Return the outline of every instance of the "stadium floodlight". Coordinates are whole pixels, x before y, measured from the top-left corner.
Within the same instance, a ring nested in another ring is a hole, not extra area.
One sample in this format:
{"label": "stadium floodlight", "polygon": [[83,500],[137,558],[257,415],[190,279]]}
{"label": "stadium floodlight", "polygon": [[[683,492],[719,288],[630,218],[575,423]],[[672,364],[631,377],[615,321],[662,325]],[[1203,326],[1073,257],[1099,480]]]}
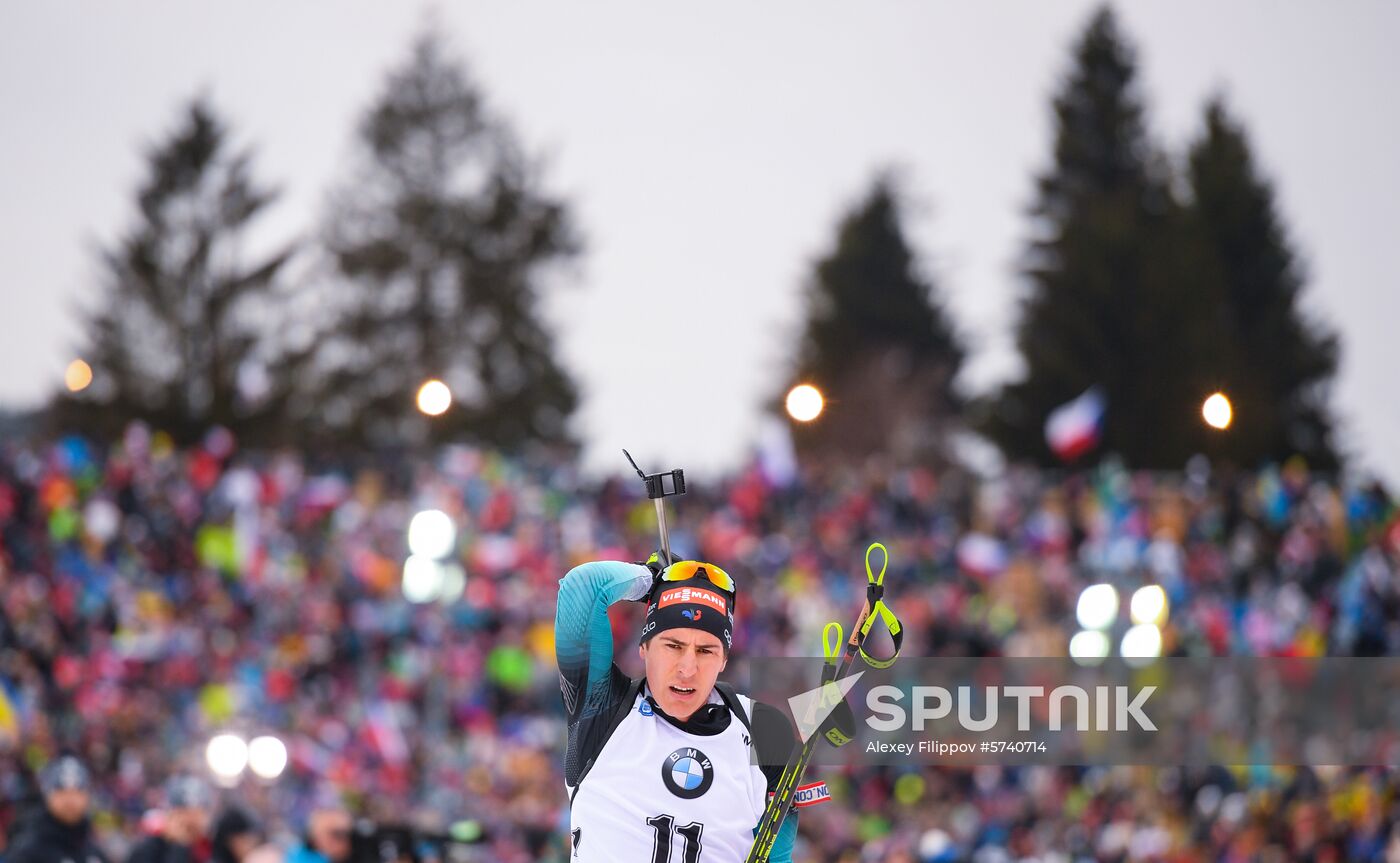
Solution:
{"label": "stadium floodlight", "polygon": [[1129,666],[1139,667],[1149,664],[1161,655],[1162,647],[1162,639],[1160,629],[1155,624],[1139,624],[1132,627],[1124,634],[1120,646],[1120,653]]}
{"label": "stadium floodlight", "polygon": [[1103,632],[1096,630],[1081,630],[1072,637],[1069,646],[1070,655],[1077,665],[1084,666],[1089,666],[1101,664],[1108,655],[1111,646],[1108,638]]}
{"label": "stadium floodlight", "polygon": [[280,776],[288,763],[288,752],[284,743],[275,736],[264,735],[255,738],[248,744],[248,760],[251,771],[261,778],[271,780]]}
{"label": "stadium floodlight", "polygon": [[236,780],[248,764],[249,752],[247,742],[237,734],[223,733],[211,738],[206,748],[206,760],[210,769],[221,782]]}
{"label": "stadium floodlight", "polygon": [[1159,585],[1147,585],[1134,592],[1130,602],[1130,614],[1133,624],[1151,624],[1159,626],[1164,623],[1168,615],[1168,601],[1164,589]]}
{"label": "stadium floodlight", "polygon": [[402,589],[404,596],[409,602],[421,604],[433,601],[441,595],[444,578],[442,565],[432,558],[419,555],[411,555],[404,564],[402,583]]}
{"label": "stadium floodlight", "polygon": [[817,418],[821,413],[824,407],[824,399],[822,393],[815,387],[809,384],[801,384],[792,388],[787,395],[785,404],[787,412],[792,419],[799,422],[809,422]]}
{"label": "stadium floodlight", "polygon": [[419,512],[411,519],[408,530],[407,543],[411,554],[435,560],[448,557],[453,550],[456,540],[456,528],[450,516],[439,510],[432,509]]}
{"label": "stadium floodlight", "polygon": [[1087,587],[1081,592],[1077,605],[1077,619],[1081,627],[1087,630],[1097,630],[1106,629],[1111,626],[1117,615],[1119,606],[1118,592],[1111,584],[1099,583]]}
{"label": "stadium floodlight", "polygon": [[1226,429],[1231,425],[1233,417],[1233,409],[1230,401],[1224,393],[1217,392],[1207,397],[1202,406],[1202,415],[1206,423],[1213,428],[1220,430]]}
{"label": "stadium floodlight", "polygon": [[89,364],[81,359],[75,359],[66,367],[64,379],[66,388],[71,392],[79,392],[87,388],[93,380],[93,372]]}
{"label": "stadium floodlight", "polygon": [[438,416],[444,413],[450,408],[452,401],[452,393],[445,383],[436,379],[429,379],[422,384],[418,391],[416,400],[418,409],[427,416]]}

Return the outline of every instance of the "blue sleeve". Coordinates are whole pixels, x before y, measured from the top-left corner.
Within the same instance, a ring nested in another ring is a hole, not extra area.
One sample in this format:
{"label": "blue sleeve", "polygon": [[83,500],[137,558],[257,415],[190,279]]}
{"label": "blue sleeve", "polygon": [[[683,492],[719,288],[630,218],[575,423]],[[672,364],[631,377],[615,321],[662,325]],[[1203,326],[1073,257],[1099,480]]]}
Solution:
{"label": "blue sleeve", "polygon": [[[769,863],[792,863],[798,824],[798,813],[794,807],[788,814],[781,825],[768,859]],[[753,831],[756,837],[758,830],[757,825]]]}
{"label": "blue sleeve", "polygon": [[568,739],[565,758],[565,784],[572,788],[605,743],[611,726],[610,721],[629,689],[630,681],[613,662],[613,634],[607,611],[610,605],[620,601],[639,600],[647,594],[652,582],[652,572],[644,565],[618,562],[592,562],[573,568],[559,583],[555,624],[555,648],[562,695],[568,719]]}
{"label": "blue sleeve", "polygon": [[559,583],[555,625],[555,650],[567,707],[572,717],[584,700],[571,699],[568,684],[572,682],[592,692],[606,682],[613,658],[613,638],[607,610],[614,602],[641,599],[651,586],[651,572],[643,565],[620,562],[593,562],[574,567]]}

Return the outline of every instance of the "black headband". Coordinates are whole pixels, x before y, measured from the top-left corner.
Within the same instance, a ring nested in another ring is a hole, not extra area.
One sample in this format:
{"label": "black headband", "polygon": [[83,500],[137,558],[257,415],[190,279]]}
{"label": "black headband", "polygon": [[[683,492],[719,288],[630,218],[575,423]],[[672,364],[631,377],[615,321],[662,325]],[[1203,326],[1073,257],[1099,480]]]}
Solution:
{"label": "black headband", "polygon": [[656,635],[669,629],[692,628],[708,632],[719,638],[727,654],[732,645],[735,596],[718,588],[706,578],[694,578],[678,582],[660,582],[649,603],[640,642],[644,644]]}

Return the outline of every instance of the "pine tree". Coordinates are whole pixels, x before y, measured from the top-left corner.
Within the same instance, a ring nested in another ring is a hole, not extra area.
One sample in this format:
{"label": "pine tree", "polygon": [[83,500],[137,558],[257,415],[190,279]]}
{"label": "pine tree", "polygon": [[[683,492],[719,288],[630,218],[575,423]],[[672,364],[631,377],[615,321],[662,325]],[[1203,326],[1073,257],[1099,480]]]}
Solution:
{"label": "pine tree", "polygon": [[[534,173],[509,130],[486,110],[481,93],[438,37],[428,33],[417,39],[407,63],[393,71],[359,127],[357,171],[334,195],[324,236],[342,283],[342,322],[321,358],[331,369],[324,398],[326,424],[356,438],[383,442],[421,437],[429,427],[437,438],[465,438],[513,449],[531,442],[567,442],[566,421],[578,402],[574,384],[553,356],[553,340],[537,309],[549,267],[571,259],[579,247],[564,204],[539,190]],[[445,380],[458,402],[451,411],[429,424],[414,412],[413,393],[427,377]]]}
{"label": "pine tree", "polygon": [[1203,259],[1199,277],[1215,279],[1223,323],[1228,330],[1231,361],[1221,376],[1221,387],[1232,399],[1239,420],[1217,446],[1245,466],[1302,453],[1315,466],[1334,467],[1338,460],[1332,441],[1332,421],[1327,403],[1327,386],[1338,364],[1338,340],[1323,326],[1307,318],[1299,304],[1305,280],[1276,207],[1271,183],[1261,177],[1244,130],[1217,98],[1205,107],[1203,133],[1189,151],[1189,179],[1192,198],[1189,214],[1194,242],[1201,244]]}
{"label": "pine tree", "polygon": [[1039,178],[1025,273],[1029,288],[1020,310],[1016,340],[1025,364],[1025,377],[1002,388],[982,425],[1011,458],[1053,463],[1042,434],[1050,411],[1096,385],[1107,400],[1102,452],[1115,451],[1135,466],[1178,467],[1205,442],[1199,419],[1199,402],[1208,392],[1218,327],[1200,314],[1206,298],[1190,276],[1182,248],[1183,220],[1170,195],[1167,174],[1145,131],[1134,54],[1121,35],[1112,12],[1105,8],[1096,13],[1074,50],[1074,67],[1053,104],[1056,127],[1053,167]]}
{"label": "pine tree", "polygon": [[795,369],[797,379],[814,384],[827,397],[828,408],[817,422],[796,427],[793,438],[803,456],[856,461],[872,455],[889,455],[900,460],[940,458],[944,434],[961,404],[953,381],[964,359],[964,349],[946,315],[935,301],[935,288],[921,272],[903,229],[900,201],[891,176],[880,176],[861,202],[840,219],[833,250],[815,265],[807,290],[807,318]]}
{"label": "pine tree", "polygon": [[293,253],[292,243],[257,261],[245,262],[242,250],[249,230],[277,194],[251,178],[250,153],[232,151],[227,127],[204,98],[191,101],[175,130],[147,152],[147,176],[138,189],[136,224],[100,255],[104,292],[86,321],[85,344],[79,352],[94,369],[93,385],[79,394],[56,396],[50,410],[52,422],[102,436],[113,436],[132,420],[146,420],[183,441],[197,440],[210,426],[224,426],[246,441],[281,440],[290,433],[285,414],[302,356],[287,349],[271,332],[277,329],[276,310],[288,297],[280,275]]}

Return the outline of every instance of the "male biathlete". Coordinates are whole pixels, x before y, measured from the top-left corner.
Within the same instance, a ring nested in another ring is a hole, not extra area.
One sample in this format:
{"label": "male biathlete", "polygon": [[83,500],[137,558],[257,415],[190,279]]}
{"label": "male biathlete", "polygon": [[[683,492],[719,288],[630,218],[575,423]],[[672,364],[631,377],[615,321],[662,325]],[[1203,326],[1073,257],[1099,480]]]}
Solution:
{"label": "male biathlete", "polygon": [[[732,578],[708,562],[680,561],[662,569],[655,554],[647,564],[596,562],[575,567],[560,582],[555,624],[556,652],[569,727],[564,776],[571,801],[571,858],[582,863],[736,863],[745,859],[769,797],[797,740],[784,713],[739,694],[716,678],[726,666],[732,643],[736,593]],[[632,681],[613,663],[613,638],[607,608],[620,601],[647,601],[647,611],[638,649],[645,668],[645,677]],[[795,813],[784,822],[769,859],[775,863],[790,862],[797,827]]]}

